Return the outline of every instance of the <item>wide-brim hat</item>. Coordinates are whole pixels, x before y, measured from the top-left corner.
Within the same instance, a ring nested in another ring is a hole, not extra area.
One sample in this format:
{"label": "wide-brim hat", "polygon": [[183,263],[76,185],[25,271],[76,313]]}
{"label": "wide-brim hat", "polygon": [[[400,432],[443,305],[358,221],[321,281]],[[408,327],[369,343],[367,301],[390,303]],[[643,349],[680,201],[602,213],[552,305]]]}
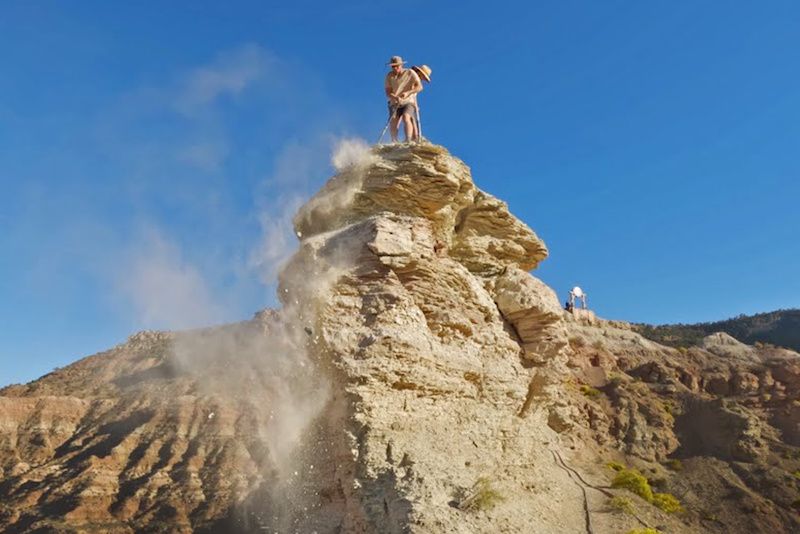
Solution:
{"label": "wide-brim hat", "polygon": [[401,56],[392,56],[387,64],[388,66],[401,65],[407,63],[403,61]]}
{"label": "wide-brim hat", "polygon": [[412,69],[421,77],[426,81],[430,83],[431,79],[432,69],[426,65],[421,65],[419,66],[413,66]]}

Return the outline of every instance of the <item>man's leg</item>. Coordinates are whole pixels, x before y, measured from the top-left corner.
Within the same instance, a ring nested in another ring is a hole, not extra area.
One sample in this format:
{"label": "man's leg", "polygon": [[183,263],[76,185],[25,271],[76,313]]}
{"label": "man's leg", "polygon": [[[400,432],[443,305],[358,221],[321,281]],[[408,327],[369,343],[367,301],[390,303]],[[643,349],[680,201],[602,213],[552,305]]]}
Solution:
{"label": "man's leg", "polygon": [[415,134],[415,129],[412,116],[410,111],[406,111],[403,115],[404,126],[405,130],[406,141],[410,141],[414,140]]}

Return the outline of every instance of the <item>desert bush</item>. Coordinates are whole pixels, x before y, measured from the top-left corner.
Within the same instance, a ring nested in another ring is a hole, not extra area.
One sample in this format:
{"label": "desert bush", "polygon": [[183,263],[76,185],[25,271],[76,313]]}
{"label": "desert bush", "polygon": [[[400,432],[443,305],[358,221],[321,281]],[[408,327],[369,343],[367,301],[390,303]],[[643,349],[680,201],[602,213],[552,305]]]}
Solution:
{"label": "desert bush", "polygon": [[484,477],[479,477],[472,489],[469,496],[460,503],[459,507],[465,510],[469,510],[480,511],[487,510],[492,508],[501,502],[505,501],[505,498],[496,490],[492,487],[488,478]]}
{"label": "desert bush", "polygon": [[618,472],[624,470],[625,468],[626,467],[621,464],[617,462],[611,461],[605,464],[605,467],[613,470]]}
{"label": "desert bush", "polygon": [[623,469],[617,473],[612,482],[612,487],[625,489],[639,496],[649,502],[652,502],[653,498],[652,489],[644,475],[634,470]]}
{"label": "desert bush", "polygon": [[583,395],[591,399],[597,398],[601,395],[600,391],[588,385],[583,385],[585,386],[581,386],[580,390]]}
{"label": "desert bush", "polygon": [[653,495],[652,503],[667,513],[682,513],[683,509],[679,500],[669,493],[657,493]]}
{"label": "desert bush", "polygon": [[634,509],[633,504],[631,500],[624,497],[616,496],[609,500],[609,506],[612,510],[630,515],[634,515]]}
{"label": "desert bush", "polygon": [[646,528],[642,529],[635,529],[631,530],[626,534],[661,534],[661,532],[655,529],[651,528]]}

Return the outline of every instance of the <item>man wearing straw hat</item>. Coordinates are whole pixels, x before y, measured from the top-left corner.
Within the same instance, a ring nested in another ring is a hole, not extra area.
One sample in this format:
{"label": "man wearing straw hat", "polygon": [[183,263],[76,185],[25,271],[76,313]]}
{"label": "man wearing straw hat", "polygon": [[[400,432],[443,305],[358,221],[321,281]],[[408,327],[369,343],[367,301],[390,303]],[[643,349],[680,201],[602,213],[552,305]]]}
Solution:
{"label": "man wearing straw hat", "polygon": [[404,62],[400,56],[393,56],[387,64],[392,69],[385,78],[385,93],[389,100],[390,118],[390,132],[392,141],[397,142],[400,118],[404,123],[406,141],[415,139],[415,131],[413,118],[416,113],[416,94],[422,90],[422,84],[418,75],[414,70],[403,68]]}
{"label": "man wearing straw hat", "polygon": [[[419,77],[423,81],[429,83],[431,82],[432,69],[428,66],[423,64],[419,66],[412,66],[411,68]],[[419,103],[417,100],[416,107],[416,121],[414,130],[415,132],[415,136],[414,140],[418,142],[421,141],[422,135],[422,130]]]}

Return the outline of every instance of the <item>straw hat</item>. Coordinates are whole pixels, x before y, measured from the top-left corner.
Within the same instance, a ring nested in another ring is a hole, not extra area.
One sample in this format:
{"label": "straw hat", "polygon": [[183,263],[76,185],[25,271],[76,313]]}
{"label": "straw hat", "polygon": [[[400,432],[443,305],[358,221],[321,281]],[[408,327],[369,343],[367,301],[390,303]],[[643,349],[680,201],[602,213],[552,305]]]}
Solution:
{"label": "straw hat", "polygon": [[422,65],[420,66],[413,66],[412,69],[421,77],[426,81],[430,83],[431,79],[432,69],[426,65]]}
{"label": "straw hat", "polygon": [[387,64],[388,66],[401,65],[407,63],[402,60],[401,56],[392,56],[390,60]]}

